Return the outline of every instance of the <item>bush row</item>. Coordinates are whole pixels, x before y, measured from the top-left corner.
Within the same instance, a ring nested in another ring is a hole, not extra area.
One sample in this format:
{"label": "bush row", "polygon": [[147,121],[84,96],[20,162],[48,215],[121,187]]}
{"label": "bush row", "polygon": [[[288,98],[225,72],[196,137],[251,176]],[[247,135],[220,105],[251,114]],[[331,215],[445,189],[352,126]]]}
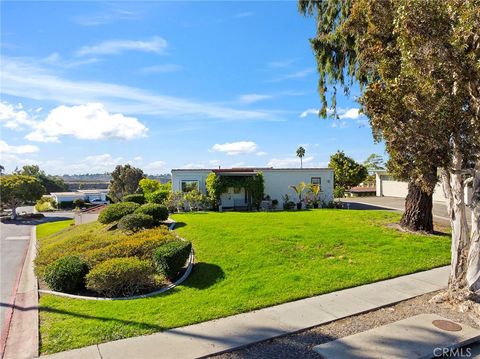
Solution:
{"label": "bush row", "polygon": [[[161,244],[155,242],[155,247],[146,241],[142,244],[134,243],[126,244],[123,249],[120,245],[104,248],[94,254],[90,253],[90,260],[96,259],[90,263],[79,256],[65,256],[48,265],[45,270],[43,278],[52,290],[70,293],[77,293],[86,288],[108,297],[115,296],[129,296],[153,288],[158,285],[158,274],[171,279],[175,278],[185,264],[191,252],[191,242],[177,240]],[[112,259],[111,255],[120,255]],[[130,256],[122,256],[126,253]]]}
{"label": "bush row", "polygon": [[[151,203],[141,205],[135,202],[119,202],[121,203],[112,204],[103,209],[99,216],[98,221],[103,224],[109,224],[121,220],[126,216],[134,214],[145,215],[150,216],[154,223],[157,224],[162,221],[165,221],[168,217],[168,209],[162,205]],[[136,216],[138,217],[130,217],[123,222],[122,226],[129,231],[135,231],[135,219],[138,219],[141,223],[139,228],[148,228],[153,227],[153,222],[149,227],[149,218]],[[133,197],[138,195],[129,195]]]}

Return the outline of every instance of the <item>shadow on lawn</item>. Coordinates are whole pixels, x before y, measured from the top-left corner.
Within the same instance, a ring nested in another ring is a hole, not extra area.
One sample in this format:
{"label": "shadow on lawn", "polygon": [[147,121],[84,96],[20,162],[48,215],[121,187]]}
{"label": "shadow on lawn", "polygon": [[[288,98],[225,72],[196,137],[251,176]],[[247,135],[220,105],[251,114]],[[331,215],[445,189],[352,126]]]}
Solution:
{"label": "shadow on lawn", "polygon": [[181,228],[186,226],[188,225],[184,222],[175,222],[174,230],[175,229]]}
{"label": "shadow on lawn", "polygon": [[189,277],[182,285],[198,289],[205,289],[219,282],[225,278],[225,274],[222,269],[218,265],[201,262],[194,264],[193,271]]}

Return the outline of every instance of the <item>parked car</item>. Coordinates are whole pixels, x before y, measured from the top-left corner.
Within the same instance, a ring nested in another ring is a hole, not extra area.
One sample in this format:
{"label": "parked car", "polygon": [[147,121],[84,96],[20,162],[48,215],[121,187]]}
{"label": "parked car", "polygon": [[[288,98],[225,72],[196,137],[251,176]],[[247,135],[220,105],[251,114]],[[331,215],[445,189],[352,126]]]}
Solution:
{"label": "parked car", "polygon": [[100,199],[94,199],[89,202],[92,204],[109,204],[109,201],[104,201]]}

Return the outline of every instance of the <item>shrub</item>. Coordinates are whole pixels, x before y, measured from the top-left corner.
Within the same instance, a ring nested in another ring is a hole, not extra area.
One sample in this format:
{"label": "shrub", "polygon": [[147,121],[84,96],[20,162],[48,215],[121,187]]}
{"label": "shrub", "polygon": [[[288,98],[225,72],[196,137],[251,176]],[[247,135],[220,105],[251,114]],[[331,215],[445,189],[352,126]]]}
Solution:
{"label": "shrub", "polygon": [[77,199],[73,201],[74,205],[77,207],[81,207],[85,206],[85,200],[81,199]]}
{"label": "shrub", "polygon": [[88,268],[86,263],[83,260],[76,256],[66,256],[57,260],[46,267],[44,279],[52,290],[70,293],[74,293],[84,288],[85,284],[85,277],[88,272]]}
{"label": "shrub", "polygon": [[154,220],[152,216],[146,214],[140,213],[133,213],[122,217],[118,223],[118,229],[126,233],[134,233],[140,231],[143,229],[153,228],[154,224]]}
{"label": "shrub", "polygon": [[345,188],[340,186],[336,186],[333,192],[334,198],[343,198],[345,195]]}
{"label": "shrub", "polygon": [[170,192],[169,190],[165,189],[160,189],[150,193],[147,193],[145,196],[147,202],[152,203],[160,204],[164,204],[167,202]]}
{"label": "shrub", "polygon": [[51,211],[55,210],[56,206],[56,201],[51,197],[44,196],[36,202],[35,209],[40,212],[44,212]]}
{"label": "shrub", "polygon": [[158,272],[162,274],[171,279],[175,277],[183,267],[189,256],[192,248],[191,242],[178,240],[163,244],[154,251],[153,256],[154,261]]}
{"label": "shrub", "polygon": [[70,209],[74,207],[74,205],[73,201],[64,201],[57,204],[58,208],[63,209]]}
{"label": "shrub", "polygon": [[154,285],[154,268],[150,262],[133,257],[126,258],[113,258],[99,264],[92,269],[86,277],[86,284],[87,288],[108,297],[117,296],[130,296],[150,288]]}
{"label": "shrub", "polygon": [[137,203],[141,205],[145,203],[145,198],[143,194],[131,194],[124,196],[122,200],[124,202],[133,202]]}
{"label": "shrub", "polygon": [[135,210],[135,213],[140,213],[149,215],[153,217],[154,221],[159,222],[164,221],[168,218],[169,212],[166,206],[154,203],[149,203],[141,206]]}
{"label": "shrub", "polygon": [[123,217],[134,212],[140,205],[138,203],[130,202],[122,202],[114,204],[108,206],[100,212],[98,219],[99,222],[103,224],[108,224],[119,220]]}

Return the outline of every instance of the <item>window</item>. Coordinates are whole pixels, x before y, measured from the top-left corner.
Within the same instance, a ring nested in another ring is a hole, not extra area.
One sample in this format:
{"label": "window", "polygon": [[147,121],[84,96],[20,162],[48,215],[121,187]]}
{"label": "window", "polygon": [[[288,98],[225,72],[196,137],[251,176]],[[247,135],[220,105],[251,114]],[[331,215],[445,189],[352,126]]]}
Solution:
{"label": "window", "polygon": [[321,177],[311,177],[311,184],[320,185],[321,185]]}
{"label": "window", "polygon": [[199,190],[199,186],[198,181],[194,180],[185,180],[181,182],[181,186],[182,192],[189,192],[193,190]]}

